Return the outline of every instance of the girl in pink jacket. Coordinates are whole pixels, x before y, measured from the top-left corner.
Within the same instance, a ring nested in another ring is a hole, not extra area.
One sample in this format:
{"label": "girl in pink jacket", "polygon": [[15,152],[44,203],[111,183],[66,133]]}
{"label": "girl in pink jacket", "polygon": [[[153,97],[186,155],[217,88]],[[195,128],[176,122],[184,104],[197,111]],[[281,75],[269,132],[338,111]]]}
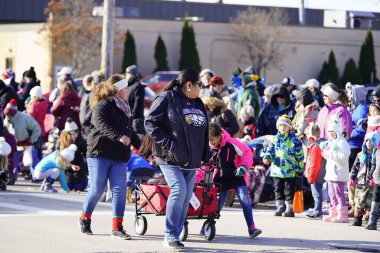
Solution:
{"label": "girl in pink jacket", "polygon": [[219,202],[220,211],[224,205],[227,191],[234,188],[243,209],[243,213],[247,224],[249,236],[251,238],[257,237],[262,231],[255,227],[251,205],[248,195],[247,186],[249,183],[247,170],[251,167],[253,163],[251,149],[236,139],[232,138],[226,131],[216,124],[211,123],[209,127],[209,143],[212,150],[214,159],[216,159],[218,169],[214,170],[214,183],[221,183],[222,191]]}

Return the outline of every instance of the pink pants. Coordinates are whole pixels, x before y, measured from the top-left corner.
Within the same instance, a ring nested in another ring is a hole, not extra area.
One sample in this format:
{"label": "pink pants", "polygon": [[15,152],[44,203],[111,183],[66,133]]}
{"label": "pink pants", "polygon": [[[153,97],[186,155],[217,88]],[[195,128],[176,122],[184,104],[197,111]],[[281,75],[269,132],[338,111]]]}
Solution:
{"label": "pink pants", "polygon": [[331,206],[333,207],[338,205],[345,206],[347,205],[346,197],[344,193],[345,182],[338,182],[328,181],[328,191],[330,199]]}

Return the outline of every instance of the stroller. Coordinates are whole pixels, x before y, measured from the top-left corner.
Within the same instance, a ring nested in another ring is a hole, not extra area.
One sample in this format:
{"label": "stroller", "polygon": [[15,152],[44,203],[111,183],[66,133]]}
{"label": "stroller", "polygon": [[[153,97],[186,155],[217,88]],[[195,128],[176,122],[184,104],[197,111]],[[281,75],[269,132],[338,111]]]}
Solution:
{"label": "stroller", "polygon": [[[215,236],[216,231],[215,224],[215,220],[220,218],[218,201],[220,194],[221,187],[217,187],[212,181],[214,169],[213,165],[204,165],[199,169],[200,173],[200,177],[204,176],[202,180],[198,180],[199,182],[194,185],[194,194],[196,198],[196,201],[191,201],[189,207],[186,219],[179,239],[182,241],[186,240],[188,236],[188,219],[206,219],[202,227],[203,234],[206,240],[212,240]],[[136,188],[135,195],[136,199],[139,198],[139,202],[135,201],[135,220],[134,227],[136,234],[143,235],[146,233],[148,225],[146,217],[143,215],[152,214],[158,216],[162,216],[166,214],[166,205],[170,191],[169,187],[165,184],[156,184],[142,183],[138,180],[136,180]]]}

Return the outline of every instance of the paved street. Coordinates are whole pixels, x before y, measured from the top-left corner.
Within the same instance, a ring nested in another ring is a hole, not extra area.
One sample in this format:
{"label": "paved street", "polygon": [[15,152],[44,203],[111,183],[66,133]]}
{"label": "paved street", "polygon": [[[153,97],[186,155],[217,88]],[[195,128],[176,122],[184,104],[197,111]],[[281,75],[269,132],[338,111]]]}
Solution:
{"label": "paved street", "polygon": [[[164,217],[148,216],[148,232],[143,236],[136,235],[133,228],[134,218],[134,206],[131,204],[127,206],[125,227],[132,236],[132,241],[123,241],[110,238],[111,220],[111,205],[107,203],[99,203],[93,215],[93,236],[84,236],[79,233],[78,219],[85,194],[70,193],[46,194],[40,192],[38,185],[21,181],[4,192],[0,192],[0,253],[35,252],[166,252],[171,250],[162,246]],[[373,252],[380,252],[380,231],[368,231],[361,227],[352,227],[347,224],[334,224],[313,220],[309,220],[299,215],[295,218],[274,217],[271,210],[264,208],[254,210],[254,216],[257,226],[263,230],[263,234],[255,239],[248,239],[245,222],[240,208],[226,208],[222,213],[221,219],[216,222],[216,238],[210,242],[197,235],[204,220],[190,220],[189,227],[189,236],[185,244],[186,248],[185,252],[307,252],[339,251],[328,244],[335,244],[339,246],[358,246],[369,249]]]}

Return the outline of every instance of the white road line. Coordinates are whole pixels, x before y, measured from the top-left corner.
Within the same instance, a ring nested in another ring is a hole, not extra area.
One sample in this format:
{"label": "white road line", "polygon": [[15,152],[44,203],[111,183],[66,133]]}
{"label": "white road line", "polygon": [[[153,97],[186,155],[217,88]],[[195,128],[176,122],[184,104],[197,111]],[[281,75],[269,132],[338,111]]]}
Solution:
{"label": "white road line", "polygon": [[2,207],[19,210],[32,212],[47,213],[56,214],[60,214],[64,213],[63,211],[59,211],[47,209],[43,209],[41,208],[28,206],[16,204],[4,203],[0,203],[0,207]]}

